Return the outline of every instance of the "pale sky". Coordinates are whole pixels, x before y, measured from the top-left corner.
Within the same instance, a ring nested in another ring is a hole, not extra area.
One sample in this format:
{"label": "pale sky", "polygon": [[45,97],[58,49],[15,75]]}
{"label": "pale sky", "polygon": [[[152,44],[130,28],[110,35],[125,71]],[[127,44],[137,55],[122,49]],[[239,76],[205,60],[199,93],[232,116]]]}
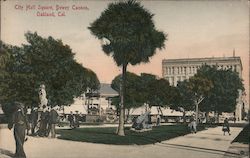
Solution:
{"label": "pale sky", "polygon": [[[232,56],[235,48],[236,56],[240,56],[243,64],[243,78],[247,94],[249,94],[249,5],[247,0],[221,1],[141,1],[142,5],[155,15],[153,19],[157,29],[163,31],[168,34],[168,39],[165,44],[166,48],[158,52],[155,56],[151,58],[150,63],[142,64],[135,66],[129,66],[127,70],[139,74],[143,72],[155,74],[162,78],[161,63],[163,59],[186,58],[213,57]],[[61,39],[64,44],[68,44],[76,54],[75,59],[84,66],[93,70],[97,75],[100,81],[106,83],[110,83],[115,76],[122,71],[114,63],[112,57],[107,56],[102,52],[100,42],[90,32],[87,28],[93,21],[99,17],[101,13],[111,1],[98,0],[94,1],[74,0],[70,1],[56,0],[43,0],[23,1],[7,0],[1,3],[1,39],[6,43],[14,45],[20,45],[25,42],[24,33],[28,31],[35,32],[44,37],[52,36],[57,39]],[[50,13],[54,11],[55,17],[45,17],[37,16],[37,12],[45,12]],[[52,6],[53,10],[49,9],[41,11],[41,6]],[[30,10],[26,10],[27,5],[35,5],[35,9]],[[56,10],[57,6],[69,8],[68,10]],[[65,16],[61,17],[57,16],[59,11],[65,12]],[[73,6],[83,7],[83,10],[73,10]]]}

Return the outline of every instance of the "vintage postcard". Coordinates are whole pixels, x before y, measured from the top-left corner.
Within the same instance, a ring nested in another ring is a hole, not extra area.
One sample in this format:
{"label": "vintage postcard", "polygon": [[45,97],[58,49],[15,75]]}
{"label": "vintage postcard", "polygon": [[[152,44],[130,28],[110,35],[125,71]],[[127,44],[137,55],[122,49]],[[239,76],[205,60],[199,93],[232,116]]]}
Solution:
{"label": "vintage postcard", "polygon": [[165,157],[176,158],[188,157],[193,158],[226,158],[231,157],[244,158],[249,156],[249,41],[249,0],[220,0],[216,1],[180,0],[64,0],[1,0],[0,31],[1,42],[0,69],[0,158],[105,158],[152,158],[161,158]]}

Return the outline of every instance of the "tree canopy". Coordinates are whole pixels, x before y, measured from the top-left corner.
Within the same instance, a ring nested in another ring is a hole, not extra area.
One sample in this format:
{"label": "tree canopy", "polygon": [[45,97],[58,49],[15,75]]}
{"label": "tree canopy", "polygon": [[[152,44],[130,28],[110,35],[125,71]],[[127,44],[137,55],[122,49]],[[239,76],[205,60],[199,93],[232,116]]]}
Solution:
{"label": "tree canopy", "polygon": [[189,90],[188,85],[188,80],[183,80],[185,81],[180,81],[178,82],[176,87],[174,87],[174,91],[173,89],[175,95],[175,99],[172,100],[174,100],[170,106],[171,109],[182,111],[194,110],[195,109],[194,105],[194,101],[192,97],[194,97],[191,95],[193,95],[191,91]]}
{"label": "tree canopy", "polygon": [[[137,75],[133,73],[129,72],[126,73],[127,77],[126,84],[126,91],[125,100],[124,104],[126,109],[129,109],[139,107],[143,105],[144,103],[144,102],[140,87],[141,87],[140,85],[141,81],[140,76]],[[118,75],[112,80],[111,87],[115,90],[120,94],[121,79],[121,75]],[[116,98],[113,100],[115,103],[115,104],[119,110],[119,107],[120,101],[117,101],[118,98]]]}
{"label": "tree canopy", "polygon": [[203,76],[199,74],[195,74],[195,75],[191,77],[187,80],[182,81],[178,82],[176,90],[177,92],[175,98],[176,100],[171,104],[170,105],[171,108],[179,110],[183,112],[184,119],[184,123],[186,121],[185,118],[185,111],[190,110],[196,110],[196,121],[198,121],[198,117],[199,105],[206,97],[210,92],[210,91],[213,86],[212,82],[210,80]]}
{"label": "tree canopy", "polygon": [[143,94],[144,98],[144,102],[148,104],[150,107],[153,106],[159,106],[163,107],[167,106],[172,102],[173,96],[172,89],[168,81],[162,78],[158,79],[155,75],[143,73],[141,76],[141,93]]}
{"label": "tree canopy", "polygon": [[4,88],[5,93],[2,95],[4,96],[0,101],[1,104],[9,105],[12,100],[23,102],[27,106],[38,106],[39,102],[38,91],[41,84],[46,85],[46,91],[50,106],[63,105],[69,105],[73,103],[73,98],[79,96],[86,91],[87,88],[94,89],[98,89],[100,83],[95,73],[89,69],[85,68],[74,60],[74,54],[69,46],[64,44],[61,40],[57,40],[50,36],[47,38],[43,38],[36,33],[27,32],[25,35],[28,44],[24,44],[20,47],[8,45],[4,45],[3,48],[9,54],[9,58],[5,70],[9,77],[5,79],[7,87],[1,86],[0,89]]}
{"label": "tree canopy", "polygon": [[237,99],[239,96],[239,90],[244,90],[244,88],[242,80],[239,76],[239,74],[231,69],[227,69],[227,70],[223,69],[219,69],[218,70],[216,66],[211,66],[205,65],[198,70],[197,74],[205,76],[207,78],[212,81],[213,87],[210,92],[204,100],[201,105],[201,110],[204,111],[208,112],[213,111],[221,113],[222,112],[233,112],[235,109],[237,101]]}
{"label": "tree canopy", "polygon": [[[144,73],[143,73],[139,76],[133,73],[127,72],[126,89],[125,103],[124,104],[126,109],[136,108],[146,104],[150,106],[148,107],[156,106],[165,107],[170,105],[174,100],[175,95],[174,91],[174,87],[170,86],[167,80],[163,79],[158,79],[155,75]],[[121,79],[121,75],[117,75],[114,79],[111,84],[112,88],[116,90],[119,94],[120,92]],[[114,97],[113,101],[117,106],[120,102],[115,98]]]}
{"label": "tree canopy", "polygon": [[152,19],[154,15],[152,14],[139,3],[133,0],[130,0],[125,2],[109,3],[108,8],[103,11],[98,19],[97,19],[91,24],[89,28],[94,36],[101,40],[106,40],[106,42],[102,44],[103,51],[108,55],[111,55],[118,66],[125,65],[129,63],[133,65],[143,62],[148,62],[150,57],[156,53],[156,48],[164,48],[164,42],[166,39],[166,35],[162,32],[156,30]]}

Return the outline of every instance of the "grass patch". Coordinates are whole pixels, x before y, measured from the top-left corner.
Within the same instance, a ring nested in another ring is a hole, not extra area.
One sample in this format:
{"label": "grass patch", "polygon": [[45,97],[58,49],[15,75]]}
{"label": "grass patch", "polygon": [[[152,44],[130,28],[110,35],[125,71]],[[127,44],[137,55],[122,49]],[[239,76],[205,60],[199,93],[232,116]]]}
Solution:
{"label": "grass patch", "polygon": [[245,144],[249,144],[250,138],[250,128],[248,123],[244,128],[239,134],[233,141],[233,142],[237,142]]}
{"label": "grass patch", "polygon": [[[141,133],[129,130],[129,128],[125,128],[125,132],[126,136],[119,136],[115,134],[117,128],[113,127],[97,128],[87,128],[65,129],[60,129],[56,130],[57,134],[60,134],[59,139],[63,139],[68,140],[85,142],[98,143],[105,144],[126,145],[130,145],[135,144],[139,145],[152,144],[173,138],[180,136],[187,135],[185,134],[191,133],[186,125],[164,125],[166,126],[152,127],[154,128],[150,131],[144,132]],[[200,125],[202,126],[198,126],[198,131],[203,130],[205,129],[205,125]]]}

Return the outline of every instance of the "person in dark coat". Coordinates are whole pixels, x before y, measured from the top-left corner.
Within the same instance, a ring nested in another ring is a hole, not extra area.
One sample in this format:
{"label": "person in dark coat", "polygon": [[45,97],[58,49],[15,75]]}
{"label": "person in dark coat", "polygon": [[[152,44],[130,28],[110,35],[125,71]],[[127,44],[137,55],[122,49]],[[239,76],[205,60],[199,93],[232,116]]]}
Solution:
{"label": "person in dark coat", "polygon": [[45,136],[48,137],[49,136],[50,128],[50,123],[49,125],[50,117],[50,109],[51,111],[50,107],[47,107],[46,111],[45,112],[45,129],[44,133],[45,131]]}
{"label": "person in dark coat", "polygon": [[43,137],[45,133],[46,128],[45,125],[45,109],[42,110],[44,111],[42,111],[39,119],[40,123],[39,130],[38,131],[38,135],[41,137]]}
{"label": "person in dark coat", "polygon": [[79,120],[80,122],[80,117],[78,113],[78,112],[77,110],[75,116],[74,114],[75,119],[73,120],[75,120],[74,127],[79,127],[80,125]]}
{"label": "person in dark coat", "polygon": [[73,128],[74,128],[74,116],[71,110],[69,117],[68,115],[68,120],[70,123],[70,127]]}
{"label": "person in dark coat", "polygon": [[55,138],[56,134],[55,131],[55,127],[58,121],[58,116],[59,116],[57,112],[53,107],[52,110],[50,112],[50,117],[49,121],[51,136],[51,138]]}
{"label": "person in dark coat", "polygon": [[49,109],[47,108],[42,110],[44,111],[41,113],[40,122],[40,126],[39,130],[38,135],[42,137],[48,136],[48,129],[49,115]]}
{"label": "person in dark coat", "polygon": [[159,114],[157,115],[156,126],[160,126],[161,118]]}
{"label": "person in dark coat", "polygon": [[16,149],[15,156],[13,157],[18,158],[26,158],[26,155],[24,151],[23,144],[24,146],[25,137],[25,133],[26,129],[30,129],[28,121],[23,109],[24,107],[23,103],[15,102],[16,107],[16,111],[14,112],[10,121],[8,125],[8,128],[11,130],[13,127],[14,125],[14,136],[16,144]]}
{"label": "person in dark coat", "polygon": [[31,112],[31,134],[34,135],[35,133],[35,129],[37,125],[38,117],[38,111],[37,107],[34,107]]}
{"label": "person in dark coat", "polygon": [[225,136],[225,132],[228,132],[229,135],[231,135],[230,130],[228,119],[226,118],[224,121],[223,127],[222,131],[223,130]]}

